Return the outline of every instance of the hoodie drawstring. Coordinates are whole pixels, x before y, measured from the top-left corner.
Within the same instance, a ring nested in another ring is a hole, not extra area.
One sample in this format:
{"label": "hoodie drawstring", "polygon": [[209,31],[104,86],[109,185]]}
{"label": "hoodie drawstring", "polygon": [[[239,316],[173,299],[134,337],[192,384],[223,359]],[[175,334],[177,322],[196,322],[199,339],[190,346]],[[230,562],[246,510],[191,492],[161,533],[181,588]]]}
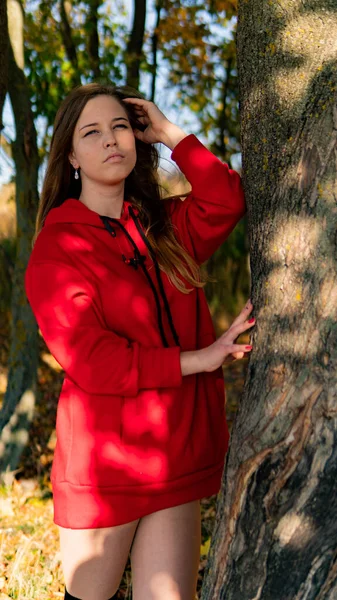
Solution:
{"label": "hoodie drawstring", "polygon": [[150,255],[154,263],[157,280],[160,291],[164,304],[173,337],[174,337],[176,345],[180,346],[179,338],[175,329],[171,312],[166,294],[164,288],[161,276],[160,269],[152,248],[142,229],[136,216],[131,206],[129,206],[128,209],[140,235],[148,249]]}
{"label": "hoodie drawstring", "polygon": [[[116,237],[116,233],[109,221],[113,221],[125,234],[129,240],[134,250],[134,257],[128,260],[123,253],[122,257],[125,263],[137,269],[139,264],[142,269],[148,281],[154,296],[156,304],[158,324],[162,341],[165,347],[169,347],[164,331],[160,302],[157,291],[145,265],[146,256],[142,255],[133,239],[123,225],[116,219],[104,216],[100,216],[105,227],[112,237]],[[179,338],[175,329],[172,316],[169,305],[162,282],[159,266],[155,257],[152,249],[133,211],[131,206],[129,206],[129,212],[142,238],[148,249],[154,264],[157,281],[164,304],[171,331],[175,341],[176,345],[180,346]]]}

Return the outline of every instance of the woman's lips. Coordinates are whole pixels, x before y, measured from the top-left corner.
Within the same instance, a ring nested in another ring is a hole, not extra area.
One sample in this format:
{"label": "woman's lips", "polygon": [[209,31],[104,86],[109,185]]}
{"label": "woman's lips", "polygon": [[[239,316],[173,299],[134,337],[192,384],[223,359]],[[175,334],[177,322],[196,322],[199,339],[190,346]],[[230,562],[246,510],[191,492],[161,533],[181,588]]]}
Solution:
{"label": "woman's lips", "polygon": [[104,162],[119,162],[125,158],[121,155],[115,155],[106,159]]}

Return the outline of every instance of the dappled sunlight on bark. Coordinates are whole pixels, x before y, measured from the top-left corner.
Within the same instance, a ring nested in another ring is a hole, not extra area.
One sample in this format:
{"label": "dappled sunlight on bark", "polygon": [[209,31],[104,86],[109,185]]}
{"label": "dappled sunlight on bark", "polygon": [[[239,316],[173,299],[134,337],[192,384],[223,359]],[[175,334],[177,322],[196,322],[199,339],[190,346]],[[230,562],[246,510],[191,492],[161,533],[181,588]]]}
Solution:
{"label": "dappled sunlight on bark", "polygon": [[[300,14],[302,2],[298,2],[284,28],[279,33],[274,41],[274,50],[278,49],[292,56],[292,60],[298,58],[298,66],[293,65],[291,69],[280,67],[275,78],[275,86],[277,94],[281,103],[291,109],[292,105],[300,101],[307,93],[308,87],[315,72],[320,71],[325,61],[337,58],[337,16],[331,12],[329,16],[325,12],[318,10]],[[325,34],[325,29],[329,29],[329,38]],[[287,13],[289,13],[289,3],[287,3]]]}
{"label": "dappled sunlight on bark", "polygon": [[310,539],[315,532],[315,526],[311,519],[307,518],[303,515],[298,515],[294,513],[288,513],[280,520],[274,534],[282,547],[288,544],[296,548],[304,547],[310,540]]}

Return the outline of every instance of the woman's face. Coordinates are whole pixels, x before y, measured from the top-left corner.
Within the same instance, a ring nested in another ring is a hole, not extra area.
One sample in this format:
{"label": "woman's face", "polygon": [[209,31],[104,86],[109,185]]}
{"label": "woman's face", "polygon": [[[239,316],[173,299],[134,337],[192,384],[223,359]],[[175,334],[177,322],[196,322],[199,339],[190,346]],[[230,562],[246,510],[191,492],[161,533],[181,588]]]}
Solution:
{"label": "woman's face", "polygon": [[82,186],[87,181],[94,183],[110,185],[121,182],[130,174],[136,163],[136,141],[126,111],[116,99],[107,95],[100,95],[88,101],[83,110],[76,124],[73,136],[73,148],[69,159],[74,168],[81,168]]}

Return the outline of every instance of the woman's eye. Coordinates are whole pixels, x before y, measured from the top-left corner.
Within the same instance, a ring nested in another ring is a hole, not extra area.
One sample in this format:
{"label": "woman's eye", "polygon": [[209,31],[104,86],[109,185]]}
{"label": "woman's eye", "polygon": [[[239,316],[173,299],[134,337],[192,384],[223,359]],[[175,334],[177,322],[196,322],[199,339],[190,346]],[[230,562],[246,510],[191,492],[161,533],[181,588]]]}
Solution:
{"label": "woman's eye", "polygon": [[[99,133],[99,131],[97,130],[90,130],[83,136],[86,137],[90,135],[95,133]],[[119,128],[126,129],[128,128],[127,125],[121,124],[117,124],[113,129]]]}
{"label": "woman's eye", "polygon": [[95,130],[92,130],[88,132],[83,136],[86,137],[91,134],[93,133],[97,133],[99,131]]}

